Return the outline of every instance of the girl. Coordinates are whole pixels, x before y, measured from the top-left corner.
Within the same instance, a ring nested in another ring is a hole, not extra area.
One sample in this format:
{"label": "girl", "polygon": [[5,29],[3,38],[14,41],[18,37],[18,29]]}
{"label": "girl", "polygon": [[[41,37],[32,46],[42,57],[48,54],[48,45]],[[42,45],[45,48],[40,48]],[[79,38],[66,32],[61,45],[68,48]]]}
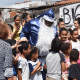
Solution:
{"label": "girl", "polygon": [[34,47],[32,47],[31,50],[30,56],[30,60],[28,61],[30,73],[30,80],[43,80],[41,72],[42,70],[42,63],[39,61],[38,56],[38,48]]}
{"label": "girl", "polygon": [[22,26],[20,24],[20,18],[17,14],[14,18],[14,22],[15,24],[13,26],[13,39],[18,40],[16,39],[20,39],[19,35],[22,29]]}
{"label": "girl", "polygon": [[68,30],[66,28],[62,27],[59,32],[59,37],[62,43],[67,41],[68,42],[67,38]]}
{"label": "girl", "polygon": [[59,18],[58,26],[59,28],[58,35],[59,37],[59,32],[62,27],[65,27],[65,23],[62,18]]}
{"label": "girl", "polygon": [[71,43],[68,39],[68,30],[66,28],[62,27],[60,30],[59,37],[60,35],[60,39],[62,43],[66,43],[66,42],[70,43],[70,49],[72,49]]}
{"label": "girl", "polygon": [[72,50],[74,48],[78,50],[79,51],[80,51],[79,46],[80,48],[79,43],[80,45],[78,38],[78,31],[75,27],[71,32],[71,36],[72,38],[71,42],[72,46]]}
{"label": "girl", "polygon": [[[79,52],[79,58],[80,56],[80,43],[78,39],[78,31],[75,27],[71,32],[72,40],[71,41],[72,49],[74,49],[74,48],[78,50]],[[80,66],[80,58],[78,61],[78,62]]]}
{"label": "girl", "polygon": [[70,65],[70,61],[69,56],[71,49],[70,48],[70,44],[68,43],[63,43],[61,47],[61,51],[64,53],[65,57],[66,64],[65,62],[66,66],[66,71],[64,72],[62,72],[62,76],[64,80],[68,80],[68,70]]}
{"label": "girl", "polygon": [[63,27],[65,27],[65,23],[63,19],[61,18],[59,18],[59,20],[58,24],[59,30]]}
{"label": "girl", "polygon": [[[31,20],[35,18],[35,15],[33,14],[27,14],[27,16],[25,15],[23,15],[22,23],[22,27],[25,27],[23,26]],[[25,19],[26,17],[26,21]]]}
{"label": "girl", "polygon": [[71,38],[71,28],[69,28],[68,31],[68,39],[70,42]]}
{"label": "girl", "polygon": [[36,17],[35,16],[34,14],[28,14],[27,17],[26,21],[28,22]]}
{"label": "girl", "polygon": [[80,17],[79,17],[75,19],[74,24],[75,27],[78,31],[78,39],[80,39],[80,27],[79,29],[80,25]]}

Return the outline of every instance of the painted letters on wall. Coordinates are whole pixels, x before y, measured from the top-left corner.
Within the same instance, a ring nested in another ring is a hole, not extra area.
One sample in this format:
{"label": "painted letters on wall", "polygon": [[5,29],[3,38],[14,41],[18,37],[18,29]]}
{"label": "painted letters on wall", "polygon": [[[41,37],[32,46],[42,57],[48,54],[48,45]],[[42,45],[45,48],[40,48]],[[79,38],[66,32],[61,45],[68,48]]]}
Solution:
{"label": "painted letters on wall", "polygon": [[76,3],[74,4],[73,4],[66,6],[60,8],[59,11],[60,18],[63,18],[65,22],[66,25],[73,25],[73,23],[75,19],[75,18],[80,17],[80,3]]}

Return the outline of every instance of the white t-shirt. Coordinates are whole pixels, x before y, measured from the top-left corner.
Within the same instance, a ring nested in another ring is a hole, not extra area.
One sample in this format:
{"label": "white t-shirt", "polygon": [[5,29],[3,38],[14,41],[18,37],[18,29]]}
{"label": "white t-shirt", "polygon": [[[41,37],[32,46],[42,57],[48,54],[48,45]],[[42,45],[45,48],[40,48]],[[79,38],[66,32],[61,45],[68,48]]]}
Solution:
{"label": "white t-shirt", "polygon": [[28,64],[27,59],[23,58],[20,56],[19,55],[18,64],[18,69],[21,68],[22,70],[22,74],[21,72],[22,78],[22,80],[29,80],[29,68]]}
{"label": "white t-shirt", "polygon": [[[39,71],[34,73],[35,74],[30,75],[30,80],[43,80],[41,72],[42,70]],[[30,73],[33,71],[36,66],[38,61],[40,60],[38,59],[35,61],[33,61],[29,60],[28,63],[29,65]],[[41,64],[41,66],[42,66],[42,65]]]}
{"label": "white t-shirt", "polygon": [[78,39],[76,42],[73,42],[71,39],[72,49],[78,49],[76,50],[80,51],[80,43]]}

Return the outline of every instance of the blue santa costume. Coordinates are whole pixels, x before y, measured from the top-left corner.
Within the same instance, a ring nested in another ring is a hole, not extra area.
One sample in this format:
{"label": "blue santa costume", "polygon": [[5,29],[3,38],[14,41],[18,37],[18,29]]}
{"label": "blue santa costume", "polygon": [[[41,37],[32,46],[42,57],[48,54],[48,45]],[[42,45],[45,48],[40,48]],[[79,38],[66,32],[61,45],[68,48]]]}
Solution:
{"label": "blue santa costume", "polygon": [[[51,42],[52,40],[48,40],[48,39],[51,38],[52,35],[51,34],[55,33],[54,34],[53,37],[53,38],[57,36],[57,28],[54,26],[52,26],[52,28],[49,32],[44,30],[46,29],[43,28],[45,26],[41,27],[41,30],[40,27],[42,23],[43,20],[44,22],[44,19],[51,22],[54,22],[54,13],[52,9],[49,9],[49,10],[43,13],[43,14],[36,18],[31,20],[26,24],[25,25],[22,30],[20,34],[20,38],[22,38],[26,37],[27,38],[29,43],[33,46],[37,46],[39,50],[39,56],[42,56],[40,57],[45,56],[48,54],[46,49],[46,52],[45,50],[47,45],[46,45],[48,42],[49,41],[50,43],[49,44],[51,45]],[[39,33],[42,29],[43,32],[43,34]],[[50,31],[54,28],[54,31],[52,31],[54,33],[50,33],[52,32]],[[39,40],[39,35],[43,37],[41,38]],[[44,49],[43,44],[45,47],[45,49],[41,50],[43,47]],[[46,30],[50,30],[49,29],[47,26]],[[43,36],[44,34],[45,33],[46,33],[45,35],[45,38]],[[48,38],[47,35],[48,37],[48,34],[50,34],[50,36]],[[44,42],[39,42],[42,40]],[[50,45],[48,51],[50,48],[51,47]],[[46,43],[46,41],[47,39],[48,41]],[[44,62],[44,58],[43,61],[41,62]],[[49,33],[47,33],[45,32],[47,32]],[[46,40],[46,36],[47,38]]]}
{"label": "blue santa costume", "polygon": [[57,29],[53,24],[52,27],[48,27],[43,24],[43,21],[45,24],[45,20],[49,21],[50,22],[54,22],[54,13],[52,9],[49,9],[49,10],[45,12],[38,17],[34,19],[30,20],[27,24],[26,23],[22,30],[20,34],[20,38],[27,38],[29,43],[33,46],[36,46],[39,50],[39,59],[43,66],[44,66],[46,56],[49,52],[49,50],[51,47],[51,42],[54,37],[57,37]]}

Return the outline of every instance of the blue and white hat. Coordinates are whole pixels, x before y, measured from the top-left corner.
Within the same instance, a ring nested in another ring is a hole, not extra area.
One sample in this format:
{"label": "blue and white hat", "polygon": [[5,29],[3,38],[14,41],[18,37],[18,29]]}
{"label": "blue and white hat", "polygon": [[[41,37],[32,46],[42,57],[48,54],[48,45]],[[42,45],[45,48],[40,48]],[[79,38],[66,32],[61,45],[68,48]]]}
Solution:
{"label": "blue and white hat", "polygon": [[42,17],[46,20],[52,22],[54,22],[55,19],[53,10],[51,9],[49,9],[49,10],[40,15],[38,18]]}
{"label": "blue and white hat", "polygon": [[54,18],[50,17],[46,15],[44,15],[43,18],[48,21],[50,22],[54,22]]}

